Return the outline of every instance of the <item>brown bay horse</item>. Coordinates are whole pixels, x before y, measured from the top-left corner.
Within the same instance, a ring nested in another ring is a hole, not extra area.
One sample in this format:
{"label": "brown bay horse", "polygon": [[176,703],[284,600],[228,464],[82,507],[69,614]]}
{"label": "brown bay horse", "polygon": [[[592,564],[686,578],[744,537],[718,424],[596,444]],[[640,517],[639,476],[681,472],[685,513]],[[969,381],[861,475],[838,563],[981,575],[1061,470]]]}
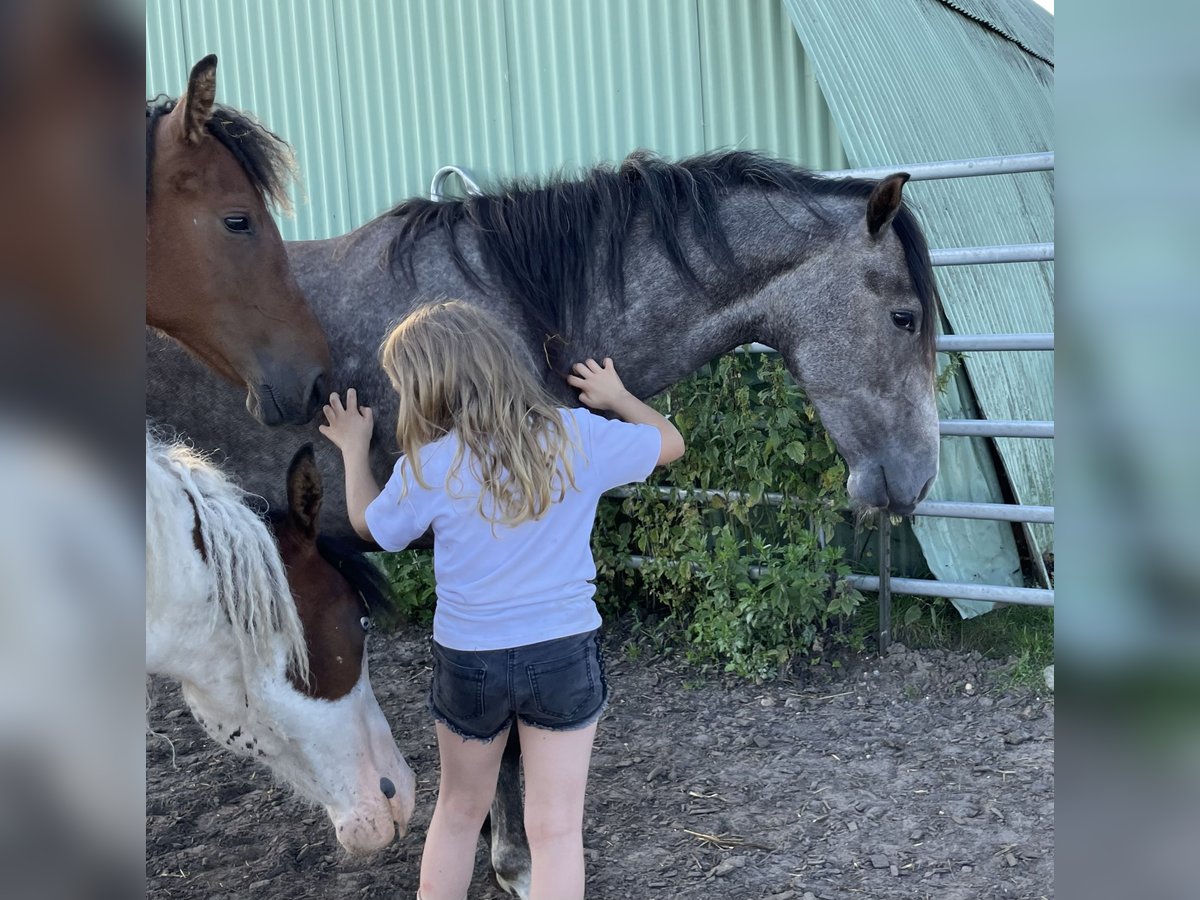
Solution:
{"label": "brown bay horse", "polygon": [[291,273],[283,240],[266,204],[287,209],[286,189],[295,169],[289,147],[243,113],[215,103],[217,58],[211,54],[197,63],[190,74],[186,93],[177,99],[147,103],[146,251],[146,323],[179,342],[216,373],[247,391],[246,406],[257,421],[269,426],[307,423],[326,399],[331,360],[326,337]]}

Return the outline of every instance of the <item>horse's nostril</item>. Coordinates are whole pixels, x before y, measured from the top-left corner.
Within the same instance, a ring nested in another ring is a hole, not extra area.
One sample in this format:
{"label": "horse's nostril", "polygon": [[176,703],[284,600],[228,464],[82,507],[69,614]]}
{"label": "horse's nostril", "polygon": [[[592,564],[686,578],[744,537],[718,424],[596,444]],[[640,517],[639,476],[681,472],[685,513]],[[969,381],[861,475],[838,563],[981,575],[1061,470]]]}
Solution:
{"label": "horse's nostril", "polygon": [[919,502],[925,499],[936,479],[936,474],[928,479],[924,485],[918,495],[917,502]]}
{"label": "horse's nostril", "polygon": [[396,795],[396,789],[392,781],[386,777],[380,777],[380,788],[385,797],[390,800]]}
{"label": "horse's nostril", "polygon": [[318,374],[313,384],[309,402],[314,409],[318,409],[322,407],[328,398],[327,383],[326,378],[324,374]]}

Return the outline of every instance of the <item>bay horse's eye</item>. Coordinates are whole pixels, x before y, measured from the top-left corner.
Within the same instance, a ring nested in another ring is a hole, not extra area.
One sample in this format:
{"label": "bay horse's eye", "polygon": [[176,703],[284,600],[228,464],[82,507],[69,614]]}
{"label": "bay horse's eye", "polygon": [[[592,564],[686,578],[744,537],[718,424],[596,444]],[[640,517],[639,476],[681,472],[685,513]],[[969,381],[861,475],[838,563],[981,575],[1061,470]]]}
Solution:
{"label": "bay horse's eye", "polygon": [[246,234],[251,232],[251,224],[249,218],[246,216],[237,215],[239,216],[228,216],[224,218],[224,225],[230,232]]}
{"label": "bay horse's eye", "polygon": [[913,313],[906,311],[892,311],[891,316],[893,324],[897,327],[910,332],[915,331],[915,319]]}
{"label": "bay horse's eye", "polygon": [[364,631],[368,632],[372,629],[373,625],[371,619],[365,616],[360,618],[360,624]]}

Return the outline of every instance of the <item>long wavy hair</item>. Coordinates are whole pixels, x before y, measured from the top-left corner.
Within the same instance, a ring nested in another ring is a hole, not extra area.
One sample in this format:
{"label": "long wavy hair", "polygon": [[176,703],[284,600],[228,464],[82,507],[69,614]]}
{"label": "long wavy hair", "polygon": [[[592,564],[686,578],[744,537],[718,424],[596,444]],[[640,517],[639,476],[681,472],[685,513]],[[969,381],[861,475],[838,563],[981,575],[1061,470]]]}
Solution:
{"label": "long wavy hair", "polygon": [[579,445],[557,405],[532,372],[512,351],[519,339],[486,310],[457,300],[444,300],[420,307],[395,326],[380,347],[380,361],[400,399],[395,438],[416,483],[429,489],[422,470],[421,448],[453,432],[457,437],[457,448],[446,475],[447,492],[459,477],[464,461],[481,486],[477,509],[494,524],[513,525],[541,518],[552,503],[564,498],[568,485],[574,489],[573,450]]}

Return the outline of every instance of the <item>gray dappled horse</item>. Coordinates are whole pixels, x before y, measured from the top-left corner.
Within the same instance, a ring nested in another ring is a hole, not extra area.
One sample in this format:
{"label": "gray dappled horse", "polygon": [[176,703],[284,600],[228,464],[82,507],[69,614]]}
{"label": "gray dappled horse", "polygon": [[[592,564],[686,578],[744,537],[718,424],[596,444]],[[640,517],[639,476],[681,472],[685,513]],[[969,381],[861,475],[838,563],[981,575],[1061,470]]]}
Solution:
{"label": "gray dappled horse", "polygon": [[[737,151],[708,154],[673,164],[639,152],[615,168],[597,168],[579,180],[561,180],[543,186],[511,184],[486,195],[448,201],[409,200],[343,237],[287,244],[292,271],[319,319],[333,351],[335,387],[357,386],[362,401],[374,406],[380,430],[371,454],[376,476],[385,480],[394,462],[395,400],[375,357],[377,346],[391,325],[422,302],[452,296],[486,306],[522,336],[518,348],[565,405],[578,403],[562,377],[574,360],[612,356],[629,390],[643,398],[659,392],[740,343],[760,340],[776,348],[815,406],[849,468],[849,493],[856,506],[906,514],[925,496],[938,471],[938,428],[934,397],[935,338],[940,310],[925,239],[902,199],[904,173],[879,181],[825,179],[779,160]],[[277,478],[298,442],[312,438],[315,428],[266,428],[242,414],[238,394],[171,345],[149,336],[148,413],[176,425],[202,448],[220,448],[240,483],[280,506]],[[493,863],[502,882],[521,893],[529,873],[521,828],[515,744],[510,744],[493,813]],[[326,499],[329,523],[349,536],[342,489],[334,483]],[[324,469],[339,471],[337,450],[318,440]]]}

